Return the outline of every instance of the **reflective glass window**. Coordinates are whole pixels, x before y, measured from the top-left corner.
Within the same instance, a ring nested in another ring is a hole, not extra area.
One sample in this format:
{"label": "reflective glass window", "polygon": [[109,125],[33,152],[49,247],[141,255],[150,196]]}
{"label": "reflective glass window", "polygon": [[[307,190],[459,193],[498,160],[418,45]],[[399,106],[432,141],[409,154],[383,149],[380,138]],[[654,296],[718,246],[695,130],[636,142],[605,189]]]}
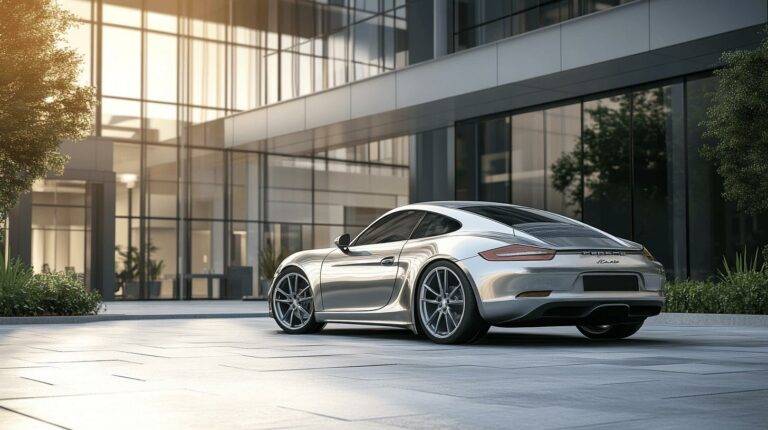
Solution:
{"label": "reflective glass window", "polygon": [[510,133],[508,116],[482,120],[478,123],[479,147],[479,163],[480,171],[479,196],[480,200],[502,202],[508,202],[510,194],[509,189],[509,179]]}
{"label": "reflective glass window", "polygon": [[359,246],[402,241],[408,239],[424,213],[419,211],[401,211],[389,215],[373,224],[354,240],[353,246]]}
{"label": "reflective glass window", "polygon": [[511,201],[515,204],[538,208],[544,207],[545,189],[545,169],[544,116],[542,110],[511,116],[512,133],[511,176],[512,180],[511,189]]}
{"label": "reflective glass window", "polygon": [[428,211],[421,220],[418,226],[413,233],[411,237],[413,239],[431,237],[446,234],[452,232],[461,228],[461,224],[457,221],[446,216],[437,214]]}
{"label": "reflective glass window", "polygon": [[[583,218],[585,222],[623,238],[632,238],[632,228],[631,194],[630,183],[632,175],[630,163],[630,121],[631,97],[623,94],[583,103],[584,128],[582,136],[583,148],[584,196]],[[578,165],[571,168],[577,169]]]}
{"label": "reflective glass window", "polygon": [[138,30],[115,27],[105,25],[102,31],[103,35],[102,56],[102,92],[106,95],[134,98],[141,98],[141,34]]}

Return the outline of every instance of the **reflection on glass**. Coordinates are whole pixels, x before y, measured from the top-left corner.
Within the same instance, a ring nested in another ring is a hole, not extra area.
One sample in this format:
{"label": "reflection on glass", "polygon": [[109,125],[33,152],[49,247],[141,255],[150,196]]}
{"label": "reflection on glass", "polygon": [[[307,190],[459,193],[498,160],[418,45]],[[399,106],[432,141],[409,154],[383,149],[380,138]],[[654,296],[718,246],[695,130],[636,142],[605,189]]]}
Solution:
{"label": "reflection on glass", "polygon": [[141,146],[136,144],[122,143],[115,143],[113,146],[113,170],[116,176],[115,181],[115,212],[117,216],[140,216],[141,182],[140,178],[141,170]]}
{"label": "reflection on glass", "polygon": [[147,198],[146,202],[145,213],[157,217],[177,217],[177,212],[178,175],[177,166],[178,149],[174,147],[147,145],[145,167]]}
{"label": "reflection on glass", "polygon": [[147,40],[146,45],[146,73],[147,77],[145,85],[145,98],[156,101],[173,102],[177,102],[177,78],[178,74],[177,67],[177,48],[178,38],[174,36],[149,32],[146,36]]}
{"label": "reflection on glass", "polygon": [[478,131],[480,138],[479,146],[480,188],[479,198],[484,201],[509,202],[509,172],[510,142],[509,117],[500,117],[480,121]]}
{"label": "reflection on glass", "polygon": [[265,156],[253,153],[233,153],[231,157],[230,174],[229,173],[231,204],[230,215],[231,219],[255,221],[263,219],[263,206],[264,190],[266,183],[264,176],[265,170],[264,162]]}
{"label": "reflection on glass", "polygon": [[545,176],[545,166],[544,157],[545,153],[544,136],[544,116],[542,111],[512,115],[512,172],[511,201],[515,204],[537,208],[544,208]]}
{"label": "reflection on glass", "polygon": [[145,228],[146,239],[143,246],[145,251],[143,268],[145,280],[145,298],[154,299],[170,299],[179,297],[177,291],[176,265],[177,257],[176,253],[177,231],[177,222],[173,220],[167,220],[149,219]]}
{"label": "reflection on glass", "polygon": [[313,163],[311,159],[270,155],[266,158],[268,166],[266,195],[267,203],[267,219],[271,221],[277,221],[299,223],[312,223],[312,183]]}
{"label": "reflection on glass", "polygon": [[582,210],[581,167],[581,148],[579,144],[581,133],[581,106],[579,103],[545,110],[546,148],[547,185],[546,192],[547,196],[546,209],[550,211],[575,218],[580,218]]}
{"label": "reflection on glass", "polygon": [[141,104],[137,101],[118,99],[103,97],[101,104],[101,136],[119,138],[125,140],[141,141]]}
{"label": "reflection on glass", "polygon": [[583,106],[584,126],[582,137],[583,148],[584,196],[583,218],[585,222],[623,238],[632,237],[631,214],[631,197],[630,182],[631,178],[630,155],[630,108],[631,98],[626,95],[617,95],[612,97],[585,102]]}
{"label": "reflection on glass", "polygon": [[141,33],[137,30],[108,26],[104,25],[102,32],[103,36],[102,54],[102,91],[104,95],[134,98],[141,98]]}
{"label": "reflection on glass", "polygon": [[216,219],[224,218],[225,167],[223,151],[214,150],[192,149],[190,161],[192,174],[189,184],[190,192],[190,213],[193,218]]}
{"label": "reflection on glass", "polygon": [[455,125],[455,196],[457,200],[476,200],[477,178],[477,149],[479,145],[476,141],[476,124],[472,121]]}
{"label": "reflection on glass", "polygon": [[102,9],[102,18],[105,23],[115,24],[133,27],[141,27],[141,12],[142,0],[121,0],[119,1],[111,1],[103,2]]}
{"label": "reflection on glass", "polygon": [[142,298],[141,289],[141,263],[140,250],[141,246],[140,225],[140,221],[135,218],[124,218],[120,217],[115,219],[115,284],[116,286],[115,297],[121,299],[134,300]]}
{"label": "reflection on glass", "polygon": [[177,145],[178,131],[177,113],[178,108],[175,104],[145,103],[145,114],[146,118],[145,129],[145,139],[147,142],[168,144]]}
{"label": "reflection on glass", "polygon": [[88,221],[89,200],[85,181],[61,180],[47,180],[36,181],[32,189],[31,264],[36,273],[71,272],[78,274],[85,284],[88,269],[89,249],[88,239],[90,227]]}
{"label": "reflection on glass", "polygon": [[[674,267],[673,262],[674,238],[673,201],[669,190],[676,185],[674,151],[674,140],[682,129],[682,109],[673,112],[672,107],[673,96],[682,97],[682,84],[673,86],[654,88],[646,91],[634,92],[633,97],[633,107],[632,128],[634,167],[634,238],[653,250],[654,256],[669,268]],[[677,91],[667,99],[665,90],[673,88]],[[677,171],[681,173],[685,170],[682,162]],[[684,224],[681,232],[684,236]],[[681,141],[677,146],[683,146]]]}
{"label": "reflection on glass", "polygon": [[226,108],[226,57],[226,44],[199,40],[192,40],[190,43],[191,47],[190,52],[191,59],[190,74],[190,101],[192,105],[222,108]]}

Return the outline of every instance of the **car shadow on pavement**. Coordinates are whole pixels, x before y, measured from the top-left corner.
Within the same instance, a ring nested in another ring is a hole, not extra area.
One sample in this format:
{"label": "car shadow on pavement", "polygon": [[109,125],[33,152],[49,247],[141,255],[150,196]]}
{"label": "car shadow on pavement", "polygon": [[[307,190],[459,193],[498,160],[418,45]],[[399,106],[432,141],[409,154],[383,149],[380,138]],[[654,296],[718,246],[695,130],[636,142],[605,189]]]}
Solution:
{"label": "car shadow on pavement", "polygon": [[[538,333],[531,328],[524,328],[525,332],[508,331],[513,329],[506,329],[502,332],[492,331],[477,341],[468,345],[476,347],[494,347],[503,346],[526,347],[544,347],[551,346],[556,347],[573,346],[584,347],[639,346],[666,346],[689,342],[684,342],[655,338],[644,338],[641,332],[633,337],[627,339],[611,341],[593,340],[584,337],[573,327],[573,333],[564,332],[556,333],[543,331]],[[328,327],[316,336],[326,337],[357,338],[368,340],[392,340],[431,343],[426,337],[413,334],[410,330],[391,328],[372,328],[340,327]]]}

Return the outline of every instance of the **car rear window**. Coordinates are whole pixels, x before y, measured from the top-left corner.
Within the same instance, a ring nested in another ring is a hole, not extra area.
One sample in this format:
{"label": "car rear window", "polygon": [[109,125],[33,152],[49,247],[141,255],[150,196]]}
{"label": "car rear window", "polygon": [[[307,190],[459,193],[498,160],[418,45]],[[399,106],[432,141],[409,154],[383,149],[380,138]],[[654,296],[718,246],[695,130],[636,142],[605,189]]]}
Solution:
{"label": "car rear window", "polygon": [[470,206],[461,209],[493,220],[531,235],[554,246],[591,248],[592,247],[614,247],[620,244],[608,236],[596,230],[574,223],[566,222],[559,218],[536,212],[510,206]]}
{"label": "car rear window", "polygon": [[533,223],[564,223],[556,218],[518,208],[507,206],[471,206],[460,208],[463,210],[492,219],[496,221],[511,227],[516,227],[522,224]]}

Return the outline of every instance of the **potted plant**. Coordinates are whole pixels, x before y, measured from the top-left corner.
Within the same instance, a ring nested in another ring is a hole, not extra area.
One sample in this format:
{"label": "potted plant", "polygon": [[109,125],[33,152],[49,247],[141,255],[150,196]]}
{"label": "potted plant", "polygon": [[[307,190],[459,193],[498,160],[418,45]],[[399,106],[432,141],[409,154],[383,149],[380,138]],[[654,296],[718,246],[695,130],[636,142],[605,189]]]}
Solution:
{"label": "potted plant", "polygon": [[137,247],[127,247],[124,251],[120,246],[116,246],[115,251],[122,260],[122,270],[116,273],[117,289],[122,289],[122,295],[124,299],[136,299],[140,298],[140,288],[139,275],[140,271],[139,262],[139,253]]}
{"label": "potted plant", "polygon": [[[143,269],[138,248],[132,246],[123,250],[120,246],[116,246],[116,251],[118,255],[122,260],[122,270],[116,273],[117,287],[118,289],[122,288],[124,299],[141,299],[141,288],[140,275]],[[156,260],[152,259],[152,255],[158,248],[151,243],[147,244],[147,254],[146,277],[145,284],[147,288],[148,298],[160,298],[162,283],[160,279],[164,266],[164,260]]]}
{"label": "potted plant", "polygon": [[284,252],[277,253],[274,246],[270,240],[267,240],[265,246],[263,247],[259,256],[259,262],[260,288],[259,295],[263,297],[266,295],[276,271],[282,261],[286,256]]}

